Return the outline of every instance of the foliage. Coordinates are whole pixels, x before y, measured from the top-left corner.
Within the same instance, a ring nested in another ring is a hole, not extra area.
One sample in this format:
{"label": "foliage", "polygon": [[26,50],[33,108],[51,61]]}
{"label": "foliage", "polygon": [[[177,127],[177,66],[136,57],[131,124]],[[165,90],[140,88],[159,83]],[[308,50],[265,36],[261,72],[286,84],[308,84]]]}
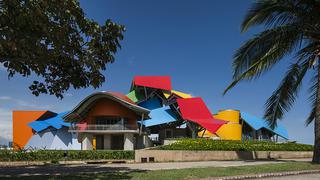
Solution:
{"label": "foliage", "polygon": [[[235,53],[233,63],[233,82],[227,88],[224,93],[228,91],[241,81],[246,80],[251,80],[258,77],[269,70],[281,60],[285,57],[289,57],[293,58],[285,75],[279,86],[265,104],[266,108],[264,116],[268,121],[272,128],[277,125],[277,120],[283,118],[285,112],[290,110],[298,94],[303,79],[308,71],[312,72],[314,75],[318,76],[318,72],[313,70],[313,65],[319,69],[318,57],[320,52],[320,21],[319,17],[320,5],[320,1],[314,0],[307,1],[295,0],[257,0],[251,7],[244,19],[242,23],[241,31],[245,33],[248,29],[258,25],[264,25],[266,29],[244,43]],[[311,91],[311,100],[313,108],[307,121],[308,124],[315,119],[315,100],[314,91]]]}
{"label": "foliage", "polygon": [[114,62],[114,55],[120,47],[120,42],[123,38],[124,26],[116,24],[109,19],[102,25],[86,17],[77,0],[52,0],[48,1],[38,0],[2,0],[0,3],[0,62],[7,70],[9,79],[17,73],[25,77],[35,74],[41,78],[35,80],[29,88],[33,94],[37,96],[42,93],[48,93],[56,96],[62,98],[65,91],[72,87],[76,89],[90,87],[97,88],[106,80],[101,71],[105,70],[108,63]]}
{"label": "foliage", "polygon": [[43,150],[23,151],[0,150],[0,161],[48,161],[71,160],[87,160],[110,159],[134,159],[134,151],[112,151],[104,150],[98,151],[84,150],[70,150],[66,151],[60,150]]}
{"label": "foliage", "polygon": [[312,145],[299,144],[293,143],[279,143],[263,141],[243,141],[245,142],[237,141],[232,141],[214,140],[201,138],[195,139],[190,139],[185,138],[179,139],[175,143],[168,145],[160,146],[155,149],[164,150],[196,150],[196,151],[200,150],[213,151],[217,150],[226,151],[312,151],[313,147]]}

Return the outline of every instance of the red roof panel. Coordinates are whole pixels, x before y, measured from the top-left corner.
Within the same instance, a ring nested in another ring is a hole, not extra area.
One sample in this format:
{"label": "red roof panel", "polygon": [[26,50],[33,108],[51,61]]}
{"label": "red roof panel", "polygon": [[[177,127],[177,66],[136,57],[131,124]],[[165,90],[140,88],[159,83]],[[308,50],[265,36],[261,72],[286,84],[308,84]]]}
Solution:
{"label": "red roof panel", "polygon": [[132,104],[136,105],[136,103],[134,102],[129,98],[125,95],[121,93],[117,92],[106,92],[108,93],[125,101]]}
{"label": "red roof panel", "polygon": [[180,99],[177,99],[177,101],[182,118],[196,123],[205,128],[212,133],[215,133],[223,124],[227,123],[226,121],[214,119],[210,111],[207,107],[202,98],[198,97],[194,98]]}
{"label": "red roof panel", "polygon": [[171,77],[169,76],[135,76],[133,81],[134,85],[148,87],[158,89],[166,90],[170,90],[172,89],[171,82]]}

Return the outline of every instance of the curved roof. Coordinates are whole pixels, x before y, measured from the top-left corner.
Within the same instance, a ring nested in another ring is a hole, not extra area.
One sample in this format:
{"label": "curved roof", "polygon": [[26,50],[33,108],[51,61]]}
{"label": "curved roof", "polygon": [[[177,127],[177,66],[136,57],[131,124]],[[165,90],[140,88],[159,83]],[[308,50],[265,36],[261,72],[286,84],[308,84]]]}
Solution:
{"label": "curved roof", "polygon": [[134,111],[136,114],[141,116],[143,113],[145,116],[145,118],[149,118],[148,113],[149,115],[150,110],[146,109],[135,104],[131,99],[124,95],[120,93],[116,92],[98,92],[90,95],[83,100],[71,111],[62,118],[67,121],[72,121],[74,115],[81,118],[85,116],[89,110],[97,100],[104,98],[106,98],[119,103],[124,106]]}

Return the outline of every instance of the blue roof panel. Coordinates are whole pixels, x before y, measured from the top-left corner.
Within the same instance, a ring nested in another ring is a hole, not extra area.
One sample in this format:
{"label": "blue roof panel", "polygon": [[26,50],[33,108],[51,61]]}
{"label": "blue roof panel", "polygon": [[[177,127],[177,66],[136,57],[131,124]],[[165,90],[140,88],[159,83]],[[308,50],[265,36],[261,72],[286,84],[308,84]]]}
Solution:
{"label": "blue roof panel", "polygon": [[163,107],[162,106],[161,103],[159,99],[155,97],[154,97],[150,99],[149,99],[146,101],[139,103],[138,105],[147,109],[153,110],[159,108]]}
{"label": "blue roof panel", "polygon": [[270,127],[266,121],[266,120],[256,117],[245,112],[241,112],[241,118],[253,128],[253,129],[258,130],[262,128],[265,128],[282,137],[286,139],[289,139],[288,133],[285,127],[282,125],[278,123],[277,127],[276,127],[273,129]]}
{"label": "blue roof panel", "polygon": [[174,114],[170,108],[171,107],[165,106],[167,107],[164,107],[152,110],[149,115],[151,118],[151,119],[144,121],[145,126],[148,127],[163,124],[173,122],[177,120],[177,118],[175,114]]}
{"label": "blue roof panel", "polygon": [[49,125],[43,121],[34,121],[32,122],[31,122],[28,124],[31,128],[37,132],[41,131],[49,127]]}
{"label": "blue roof panel", "polygon": [[46,129],[51,126],[52,127],[56,129],[59,129],[63,127],[63,126],[70,127],[70,123],[64,122],[64,120],[62,118],[64,115],[68,113],[69,112],[62,112],[64,113],[60,113],[55,116],[45,120],[41,121],[34,121],[28,124],[29,126],[37,132],[41,131],[45,129]]}

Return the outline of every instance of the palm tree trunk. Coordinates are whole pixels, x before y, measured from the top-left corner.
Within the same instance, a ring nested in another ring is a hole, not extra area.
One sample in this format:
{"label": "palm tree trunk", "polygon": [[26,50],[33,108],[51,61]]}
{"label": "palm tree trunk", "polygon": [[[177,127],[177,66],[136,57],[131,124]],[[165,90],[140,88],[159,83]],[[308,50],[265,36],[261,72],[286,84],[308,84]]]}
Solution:
{"label": "palm tree trunk", "polygon": [[317,101],[316,108],[314,128],[315,136],[314,147],[314,151],[313,158],[312,162],[316,163],[320,163],[320,65],[318,61],[317,72],[317,92],[316,103]]}

